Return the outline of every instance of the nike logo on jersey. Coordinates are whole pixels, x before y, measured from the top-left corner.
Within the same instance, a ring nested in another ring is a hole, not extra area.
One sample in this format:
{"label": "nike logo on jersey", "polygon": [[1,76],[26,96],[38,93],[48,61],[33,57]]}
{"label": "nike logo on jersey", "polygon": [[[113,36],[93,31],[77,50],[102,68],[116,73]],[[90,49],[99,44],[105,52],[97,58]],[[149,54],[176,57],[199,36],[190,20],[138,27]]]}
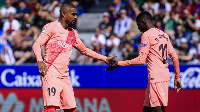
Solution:
{"label": "nike logo on jersey", "polygon": [[158,101],[154,101],[154,102],[151,103],[153,104],[157,102]]}

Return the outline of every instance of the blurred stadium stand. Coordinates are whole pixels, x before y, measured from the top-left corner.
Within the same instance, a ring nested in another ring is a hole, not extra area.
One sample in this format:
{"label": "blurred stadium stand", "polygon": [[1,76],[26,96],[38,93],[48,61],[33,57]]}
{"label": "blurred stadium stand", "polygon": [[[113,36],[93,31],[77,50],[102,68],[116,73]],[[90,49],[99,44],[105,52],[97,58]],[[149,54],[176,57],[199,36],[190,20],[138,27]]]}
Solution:
{"label": "blurred stadium stand", "polygon": [[112,2],[114,0],[100,0],[99,4],[95,4],[90,10],[89,8],[89,13],[101,13],[107,11],[107,9]]}
{"label": "blurred stadium stand", "polygon": [[77,30],[80,32],[86,32],[84,33],[90,32],[94,32],[95,27],[99,26],[98,25],[102,20],[102,13],[87,13],[80,15],[78,19]]}

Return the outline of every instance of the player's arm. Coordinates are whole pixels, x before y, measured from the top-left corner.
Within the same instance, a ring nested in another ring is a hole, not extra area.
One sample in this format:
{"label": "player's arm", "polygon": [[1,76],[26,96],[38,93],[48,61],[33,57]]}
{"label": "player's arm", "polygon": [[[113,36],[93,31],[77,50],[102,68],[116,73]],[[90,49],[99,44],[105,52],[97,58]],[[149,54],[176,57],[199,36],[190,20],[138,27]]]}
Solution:
{"label": "player's arm", "polygon": [[136,65],[141,65],[145,64],[147,56],[148,52],[149,54],[150,43],[150,39],[144,32],[141,38],[141,42],[139,52],[139,56],[131,60],[122,61],[118,61],[118,65],[121,66]]}
{"label": "player's arm", "polygon": [[176,53],[173,48],[173,47],[169,41],[168,54],[172,60],[174,69],[175,76],[174,81],[174,86],[176,90],[177,88],[177,92],[179,92],[181,90],[182,86],[180,80],[180,74],[179,61],[178,57]]}
{"label": "player's arm", "polygon": [[80,52],[81,52],[81,54],[88,56],[95,59],[103,61],[107,64],[109,65],[113,63],[112,62],[116,56],[107,57],[103,55],[101,55],[86,47],[82,41],[77,37],[76,40],[74,47]]}
{"label": "player's arm", "polygon": [[43,28],[43,31],[42,32],[34,43],[32,47],[34,53],[36,57],[38,63],[38,67],[40,75],[43,76],[46,74],[46,69],[47,69],[46,65],[43,61],[41,53],[41,48],[49,39],[52,35],[52,33],[50,29],[50,26],[45,25]]}
{"label": "player's arm", "polygon": [[135,58],[131,60],[121,61],[117,61],[113,62],[113,64],[109,67],[105,69],[108,70],[110,71],[114,69],[120,67],[118,66],[122,66],[137,65],[141,65],[145,64],[147,56],[147,53],[145,53],[141,51],[138,57]]}
{"label": "player's arm", "polygon": [[139,56],[131,60],[122,61],[118,61],[118,65],[120,66],[124,66],[135,65],[141,65],[145,64],[147,56],[147,54],[142,52],[140,52]]}
{"label": "player's arm", "polygon": [[105,69],[110,71],[120,66],[124,66],[135,65],[141,65],[145,64],[147,56],[149,52],[150,44],[150,40],[149,36],[147,36],[144,32],[141,38],[141,42],[139,52],[139,56],[131,60],[119,61],[112,62],[114,63],[109,67]]}

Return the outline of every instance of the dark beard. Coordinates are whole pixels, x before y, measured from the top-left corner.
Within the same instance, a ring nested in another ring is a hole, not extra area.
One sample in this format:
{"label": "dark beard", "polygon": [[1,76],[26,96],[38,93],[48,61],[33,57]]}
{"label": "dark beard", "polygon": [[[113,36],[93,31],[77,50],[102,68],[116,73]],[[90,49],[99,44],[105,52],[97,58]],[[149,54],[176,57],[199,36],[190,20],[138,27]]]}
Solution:
{"label": "dark beard", "polygon": [[68,26],[74,29],[76,29],[76,25],[77,21],[73,22],[75,23],[70,23]]}

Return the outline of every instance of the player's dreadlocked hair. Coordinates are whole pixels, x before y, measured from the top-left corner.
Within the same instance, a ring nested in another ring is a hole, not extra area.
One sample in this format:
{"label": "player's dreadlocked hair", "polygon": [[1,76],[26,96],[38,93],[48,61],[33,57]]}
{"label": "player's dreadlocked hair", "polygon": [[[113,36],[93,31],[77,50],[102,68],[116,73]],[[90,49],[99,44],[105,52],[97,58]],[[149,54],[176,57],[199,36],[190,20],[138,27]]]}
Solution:
{"label": "player's dreadlocked hair", "polygon": [[141,12],[136,18],[137,23],[138,22],[142,20],[143,19],[144,19],[148,20],[153,21],[153,17],[152,16],[149,12],[145,11]]}

